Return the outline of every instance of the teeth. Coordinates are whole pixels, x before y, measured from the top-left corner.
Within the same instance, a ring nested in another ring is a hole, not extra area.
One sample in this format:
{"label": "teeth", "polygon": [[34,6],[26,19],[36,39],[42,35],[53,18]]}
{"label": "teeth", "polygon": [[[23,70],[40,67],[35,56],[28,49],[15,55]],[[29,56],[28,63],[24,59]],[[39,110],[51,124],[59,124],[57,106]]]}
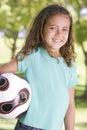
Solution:
{"label": "teeth", "polygon": [[61,40],[53,40],[56,42],[61,42]]}

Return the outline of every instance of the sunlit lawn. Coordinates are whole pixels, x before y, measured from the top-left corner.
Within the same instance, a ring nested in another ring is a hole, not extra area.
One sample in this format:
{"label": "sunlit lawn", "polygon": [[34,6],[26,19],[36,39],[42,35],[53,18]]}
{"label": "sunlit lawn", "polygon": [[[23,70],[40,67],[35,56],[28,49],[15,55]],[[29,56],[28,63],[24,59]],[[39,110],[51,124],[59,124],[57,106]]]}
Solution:
{"label": "sunlit lawn", "polygon": [[[75,130],[87,130],[87,108],[81,108],[83,109],[80,108],[78,109],[76,109],[76,117]],[[87,103],[87,102],[86,101],[86,103]]]}
{"label": "sunlit lawn", "polygon": [[[87,130],[87,99],[85,99],[75,98],[76,108],[76,119],[75,123],[76,121],[75,126],[75,130]],[[75,90],[75,96],[78,96],[83,95],[84,91],[84,86],[77,86],[77,88]]]}
{"label": "sunlit lawn", "polygon": [[11,120],[1,119],[0,117],[0,130],[13,130],[17,120],[15,119],[16,120]]}

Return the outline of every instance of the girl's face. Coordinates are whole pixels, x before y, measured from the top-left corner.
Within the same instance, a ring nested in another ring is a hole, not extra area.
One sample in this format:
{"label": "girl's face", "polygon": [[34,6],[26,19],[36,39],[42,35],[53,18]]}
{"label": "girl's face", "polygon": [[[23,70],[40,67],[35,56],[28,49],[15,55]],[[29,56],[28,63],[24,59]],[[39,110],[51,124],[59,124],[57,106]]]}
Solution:
{"label": "girl's face", "polygon": [[46,48],[50,51],[55,52],[59,52],[59,50],[65,43],[66,45],[66,43],[68,39],[70,25],[70,21],[68,16],[63,14],[57,14],[57,15],[50,17],[45,25],[43,32],[43,36],[45,43],[46,41],[45,45],[46,43]]}

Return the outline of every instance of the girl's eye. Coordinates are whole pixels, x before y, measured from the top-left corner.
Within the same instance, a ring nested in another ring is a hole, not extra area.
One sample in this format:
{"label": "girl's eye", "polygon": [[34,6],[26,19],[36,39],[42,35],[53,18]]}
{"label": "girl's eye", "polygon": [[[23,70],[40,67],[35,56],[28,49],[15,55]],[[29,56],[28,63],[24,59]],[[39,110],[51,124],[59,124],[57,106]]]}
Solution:
{"label": "girl's eye", "polygon": [[69,29],[63,29],[64,32],[69,32]]}
{"label": "girl's eye", "polygon": [[50,29],[56,31],[58,29],[55,27],[50,27]]}

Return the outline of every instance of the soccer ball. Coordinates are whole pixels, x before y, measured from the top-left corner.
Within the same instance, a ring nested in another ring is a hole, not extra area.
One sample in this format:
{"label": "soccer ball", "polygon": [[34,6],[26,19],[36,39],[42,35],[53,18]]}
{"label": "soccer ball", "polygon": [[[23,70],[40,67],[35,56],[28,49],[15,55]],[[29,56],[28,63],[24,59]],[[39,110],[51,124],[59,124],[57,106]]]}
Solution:
{"label": "soccer ball", "polygon": [[31,98],[31,89],[29,83],[27,81],[12,73],[3,73],[5,74],[1,74],[0,77],[0,117],[7,119],[14,119],[16,118],[27,110],[30,104]]}

